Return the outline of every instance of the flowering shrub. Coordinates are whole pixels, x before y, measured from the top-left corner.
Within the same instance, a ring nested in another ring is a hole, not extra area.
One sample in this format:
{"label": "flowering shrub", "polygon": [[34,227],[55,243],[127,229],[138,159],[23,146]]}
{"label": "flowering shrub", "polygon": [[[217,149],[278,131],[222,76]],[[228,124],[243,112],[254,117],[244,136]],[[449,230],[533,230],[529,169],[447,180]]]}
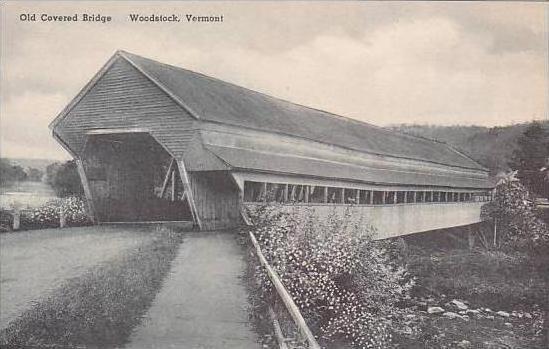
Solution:
{"label": "flowering shrub", "polygon": [[[358,348],[389,348],[393,332],[404,329],[406,310],[398,308],[398,303],[408,298],[408,293],[414,281],[408,278],[405,270],[392,262],[383,244],[372,241],[372,230],[360,220],[352,219],[350,209],[340,216],[334,212],[327,218],[318,218],[307,207],[295,208],[292,213],[285,212],[281,206],[265,206],[249,213],[254,223],[253,231],[265,256],[310,324],[327,341],[347,340]],[[257,277],[260,281],[265,298],[272,299],[274,292],[264,270],[257,270]]]}
{"label": "flowering shrub", "polygon": [[35,228],[58,227],[60,224],[60,216],[62,212],[64,216],[66,224],[72,226],[77,226],[89,224],[89,219],[86,213],[84,201],[78,197],[69,197],[67,198],[54,199],[39,207],[28,210],[22,211],[21,222],[22,226],[28,228]]}
{"label": "flowering shrub", "polygon": [[543,221],[536,216],[535,202],[526,188],[518,181],[511,177],[501,182],[497,185],[493,201],[487,204],[483,208],[483,216],[496,221],[500,241],[502,245],[521,247],[539,247],[549,245],[549,228]]}

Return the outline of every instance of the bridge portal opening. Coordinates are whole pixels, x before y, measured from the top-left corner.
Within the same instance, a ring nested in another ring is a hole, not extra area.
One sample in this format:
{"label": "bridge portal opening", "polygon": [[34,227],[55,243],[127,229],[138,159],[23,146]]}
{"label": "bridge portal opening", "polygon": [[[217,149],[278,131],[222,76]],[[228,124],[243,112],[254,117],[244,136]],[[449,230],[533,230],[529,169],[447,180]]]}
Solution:
{"label": "bridge portal opening", "polygon": [[99,222],[141,222],[164,221],[192,221],[191,212],[184,191],[177,163],[167,151],[148,133],[142,133],[128,133],[94,134],[88,136],[82,159],[94,206],[96,217]]}

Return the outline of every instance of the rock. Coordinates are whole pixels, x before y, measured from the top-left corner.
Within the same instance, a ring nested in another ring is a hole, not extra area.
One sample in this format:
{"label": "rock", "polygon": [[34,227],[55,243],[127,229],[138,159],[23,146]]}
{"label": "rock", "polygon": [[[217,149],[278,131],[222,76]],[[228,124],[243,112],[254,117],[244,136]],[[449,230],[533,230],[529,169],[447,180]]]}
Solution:
{"label": "rock", "polygon": [[465,312],[468,314],[473,314],[477,315],[480,314],[480,311],[478,310],[469,309]]}
{"label": "rock", "polygon": [[451,319],[454,319],[459,317],[460,319],[461,317],[461,316],[453,312],[444,312],[442,315],[445,317],[447,317]]}
{"label": "rock", "polygon": [[468,306],[464,303],[458,300],[455,299],[450,302],[450,303],[455,306],[460,310],[467,310],[468,308]]}
{"label": "rock", "polygon": [[492,313],[492,310],[489,308],[485,308],[484,311],[490,313]]}
{"label": "rock", "polygon": [[511,315],[510,314],[504,311],[498,311],[496,314],[499,316],[507,318]]}
{"label": "rock", "polygon": [[428,307],[427,312],[430,314],[436,314],[443,313],[446,311],[443,308],[439,307]]}
{"label": "rock", "polygon": [[471,342],[470,342],[466,340],[463,340],[457,344],[457,347],[460,348],[470,348],[471,346]]}
{"label": "rock", "polygon": [[492,320],[496,318],[492,315],[487,315],[486,317],[487,319],[491,319]]}
{"label": "rock", "polygon": [[403,330],[403,333],[409,335],[411,335],[413,332],[412,328],[408,326],[405,326]]}
{"label": "rock", "polygon": [[460,315],[465,315],[466,313],[467,312],[462,310],[460,311],[459,312]]}
{"label": "rock", "polygon": [[529,319],[532,319],[533,318],[531,314],[527,312],[525,312],[524,314],[524,318],[525,317]]}
{"label": "rock", "polygon": [[512,327],[512,324],[508,322],[504,323],[504,325],[508,327]]}

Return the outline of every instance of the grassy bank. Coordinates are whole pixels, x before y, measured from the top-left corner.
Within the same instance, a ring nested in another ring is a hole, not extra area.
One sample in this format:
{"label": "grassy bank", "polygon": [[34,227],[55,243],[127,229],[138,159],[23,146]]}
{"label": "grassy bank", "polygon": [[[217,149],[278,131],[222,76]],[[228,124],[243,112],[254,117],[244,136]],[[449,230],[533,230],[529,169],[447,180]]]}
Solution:
{"label": "grassy bank", "polygon": [[[401,348],[530,348],[535,349],[543,347],[541,330],[543,309],[547,301],[547,288],[549,284],[549,255],[540,253],[515,252],[506,252],[476,248],[472,250],[467,249],[466,231],[461,232],[463,240],[459,241],[459,231],[452,231],[452,236],[414,237],[409,238],[405,254],[409,272],[417,278],[417,286],[413,289],[414,305],[423,327],[423,334],[419,342],[402,341]],[[455,299],[464,301],[472,312],[462,312],[468,315],[467,319],[457,318],[449,318],[440,314],[428,314],[426,311],[429,306],[440,306],[446,311],[460,313],[450,302]],[[496,311],[504,311],[512,315],[505,317],[496,315]]]}
{"label": "grassy bank", "polygon": [[177,252],[181,240],[180,235],[172,231],[162,229],[150,233],[156,235],[153,239],[140,246],[130,254],[120,256],[88,271],[83,275],[68,281],[49,297],[37,303],[0,333],[0,346],[5,347],[97,347],[103,348],[119,347],[126,343],[133,328],[140,322],[153,300],[170,268],[170,264]]}

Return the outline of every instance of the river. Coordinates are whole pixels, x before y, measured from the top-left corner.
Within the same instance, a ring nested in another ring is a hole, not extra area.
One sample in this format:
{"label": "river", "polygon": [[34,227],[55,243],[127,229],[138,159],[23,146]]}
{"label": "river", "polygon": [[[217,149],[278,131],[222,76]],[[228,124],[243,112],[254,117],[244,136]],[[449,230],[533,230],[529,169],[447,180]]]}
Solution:
{"label": "river", "polygon": [[39,207],[48,201],[56,198],[55,192],[53,190],[49,185],[41,182],[36,182],[25,181],[21,182],[16,182],[1,186],[0,187],[0,208],[8,209],[17,208]]}

